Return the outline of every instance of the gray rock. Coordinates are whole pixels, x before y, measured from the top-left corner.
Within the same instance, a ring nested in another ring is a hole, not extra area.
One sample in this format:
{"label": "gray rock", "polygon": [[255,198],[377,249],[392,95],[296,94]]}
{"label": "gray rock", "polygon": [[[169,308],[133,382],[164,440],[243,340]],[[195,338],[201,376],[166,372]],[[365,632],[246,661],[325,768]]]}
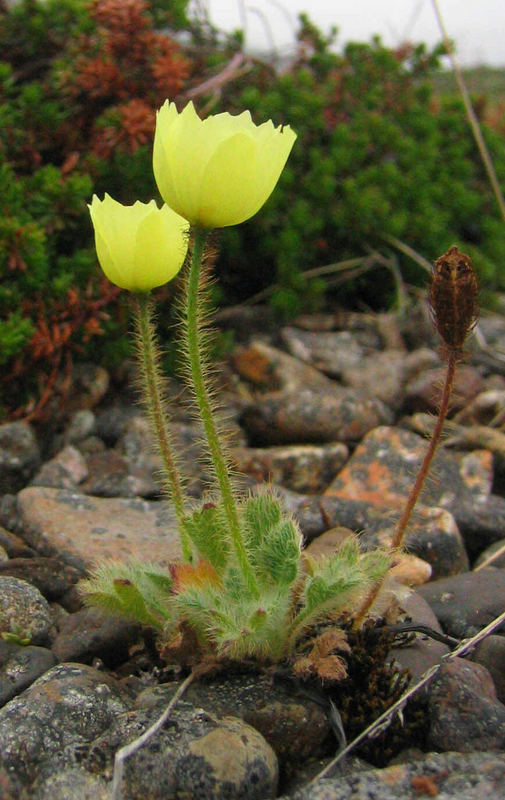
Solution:
{"label": "gray rock", "polygon": [[31,548],[27,546],[25,542],[17,535],[7,530],[0,525],[0,545],[4,548],[9,558],[15,558],[20,557],[25,558],[35,555],[35,551]]}
{"label": "gray rock", "polygon": [[248,347],[241,347],[236,349],[233,354],[233,366],[240,377],[265,391],[273,391],[282,390],[289,393],[308,387],[315,389],[329,390],[336,385],[317,369],[284,352],[259,341],[252,341]]}
{"label": "gray rock", "polygon": [[[201,710],[180,702],[163,728],[125,762],[123,789],[125,800],[185,800],[190,797],[199,800],[218,800],[222,798],[232,800],[266,800],[275,797],[278,778],[278,767],[275,753],[258,731],[237,718],[229,716],[219,719]],[[112,774],[113,758],[117,748],[135,739],[160,716],[159,709],[133,711],[118,718],[108,730],[92,744],[88,759],[88,765],[98,764],[108,777]]]}
{"label": "gray rock", "polygon": [[83,572],[66,563],[61,558],[36,556],[31,558],[14,558],[0,564],[0,576],[11,576],[27,582],[35,586],[48,601],[62,600],[66,595],[66,600],[70,600],[70,593],[75,604],[76,596],[75,585],[83,576]]}
{"label": "gray rock", "polygon": [[[430,475],[423,488],[418,506],[443,507],[452,514],[466,543],[475,547],[481,536],[486,543],[498,537],[505,524],[505,499],[491,494],[493,475],[493,465],[492,454],[486,450],[477,450],[467,453],[456,452],[439,449],[433,461]],[[328,488],[325,495],[366,501],[389,511],[403,507],[427,448],[426,439],[414,433],[398,428],[381,427],[367,433],[343,469]]]}
{"label": "gray rock", "polygon": [[[297,518],[306,541],[310,541],[325,530],[341,525],[359,532],[362,546],[367,549],[389,544],[394,531],[397,514],[394,510],[375,503],[336,497],[325,496],[310,498],[305,497],[291,498],[289,506]],[[448,511],[439,508],[419,507],[409,524],[405,541],[406,549],[431,564],[434,578],[455,574],[468,569],[468,560],[463,541],[453,517]]]}
{"label": "gray rock", "polygon": [[51,651],[46,648],[31,646],[24,646],[14,643],[0,640],[0,706],[2,706],[29,686],[39,677],[55,665],[55,658]]}
{"label": "gray rock", "polygon": [[489,635],[481,642],[477,646],[471,655],[472,660],[484,666],[489,672],[493,680],[499,702],[505,703],[505,637],[498,635]]}
{"label": "gray rock", "polygon": [[[444,753],[431,753],[422,759],[382,769],[376,769],[319,781],[289,795],[289,800],[362,800],[369,798],[376,800],[418,800],[419,796],[437,797],[441,800],[480,800],[485,797],[498,798],[505,795],[505,753],[472,753],[464,754],[448,752]],[[286,795],[281,800],[288,800]]]}
{"label": "gray rock", "polygon": [[[310,364],[332,378],[340,378],[345,370],[354,368],[360,363],[370,348],[360,343],[357,333],[345,330],[336,332],[316,332],[304,331],[290,327],[284,327],[281,332],[281,337],[291,355],[302,361]],[[377,345],[377,340],[373,344]]]}
{"label": "gray rock", "polygon": [[417,591],[427,600],[444,630],[455,638],[464,638],[473,636],[504,611],[505,603],[505,570],[489,567],[476,572],[468,572],[439,579],[419,587]]}
{"label": "gray rock", "polygon": [[341,389],[335,384],[330,391],[311,388],[299,389],[295,392],[281,392],[264,397],[260,402],[252,404],[245,409],[241,417],[241,421],[250,437],[251,444],[258,446],[290,443],[347,442],[359,441],[367,432],[379,425],[387,424],[392,421],[392,413],[380,400],[364,398],[352,390]]}
{"label": "gray rock", "polygon": [[[405,405],[410,412],[427,411],[437,413],[446,369],[446,365],[435,368],[424,370],[406,384],[405,389]],[[482,391],[484,385],[482,377],[475,367],[467,365],[460,365],[456,372],[451,399],[451,411],[463,408],[477,395]]]}
{"label": "gray rock", "polygon": [[428,693],[429,701],[430,729],[428,735],[429,746],[438,751],[456,750],[462,752],[501,750],[505,745],[505,706],[496,698],[496,691],[490,674],[486,668],[480,664],[458,658],[442,665],[430,684]]}
{"label": "gray rock", "polygon": [[2,746],[0,757],[0,766],[15,772],[25,785],[32,783],[42,771],[60,772],[64,765],[74,765],[82,749],[109,727],[117,715],[127,710],[130,699],[126,692],[114,678],[87,666],[75,664],[66,664],[53,667],[21,694],[10,701],[0,711],[0,739]]}
{"label": "gray rock", "polygon": [[0,494],[15,493],[25,486],[38,468],[40,461],[40,453],[33,429],[30,425],[24,422],[13,422],[0,425]]}
{"label": "gray rock", "polygon": [[[411,682],[416,683],[428,669],[440,663],[444,655],[448,653],[449,649],[446,645],[423,634],[416,634],[415,639],[407,646],[394,646],[389,653],[389,657],[399,664],[401,668],[407,668],[411,676]],[[443,632],[435,615],[426,601],[418,592],[414,591],[406,599],[401,601],[401,606],[413,623],[420,623],[438,632]]]}
{"label": "gray rock", "polygon": [[404,396],[403,386],[405,374],[405,352],[398,350],[388,350],[379,352],[375,352],[363,358],[355,365],[342,370],[342,381],[365,396],[375,397],[381,400],[389,407],[397,409],[403,404]]}
{"label": "gray rock", "polygon": [[458,526],[465,542],[469,556],[472,558],[486,547],[502,539],[505,528],[505,498],[491,494],[487,497],[465,499],[461,498],[461,502],[450,504],[457,519]]}
{"label": "gray rock", "polygon": [[109,614],[102,613],[95,609],[85,608],[64,618],[60,625],[59,631],[52,645],[52,650],[58,661],[78,661],[84,663],[91,663],[94,658],[99,658],[112,668],[122,663],[128,659],[128,649],[138,638],[140,626],[132,622],[128,622]]}
{"label": "gray rock", "polygon": [[299,445],[264,448],[233,448],[232,453],[234,464],[239,471],[252,476],[260,481],[282,485],[296,492],[303,493],[321,493],[344,464],[348,456],[348,448],[342,442],[324,445]]}
{"label": "gray rock", "polygon": [[79,450],[72,446],[67,446],[62,450],[52,459],[44,464],[31,481],[31,485],[38,486],[47,486],[64,489],[75,489],[88,475],[88,468],[85,460]]}
{"label": "gray rock", "polygon": [[54,634],[53,627],[53,622],[49,605],[38,589],[27,582],[14,577],[6,576],[0,576],[0,631],[18,634],[27,639],[34,645],[47,645]]}
{"label": "gray rock", "polygon": [[95,414],[89,409],[83,409],[73,414],[67,427],[65,433],[65,442],[71,444],[77,444],[95,433],[96,421]]}
{"label": "gray rock", "polygon": [[105,451],[92,454],[87,457],[86,461],[88,477],[81,485],[80,490],[84,493],[100,497],[152,497],[159,496],[161,492],[161,484],[153,479],[152,471],[132,463],[113,449],[106,449]]}
{"label": "gray rock", "polygon": [[30,788],[30,794],[31,800],[110,800],[110,785],[99,776],[91,773],[79,766],[65,766],[60,770],[56,770],[52,767],[46,768]]}
{"label": "gray rock", "polygon": [[165,502],[152,502],[135,498],[98,498],[71,491],[37,487],[28,487],[18,494],[19,518],[27,540],[38,550],[47,553],[58,552],[64,560],[82,567],[103,559],[124,560],[130,558],[145,561],[148,553],[148,560],[166,564],[180,557],[180,546],[172,505]]}
{"label": "gray rock", "polygon": [[[269,674],[251,672],[235,675],[219,675],[192,684],[184,695],[184,701],[219,717],[232,715],[239,717],[259,731],[274,750],[285,774],[310,758],[316,757],[325,752],[325,745],[332,730],[323,708],[314,700],[296,691],[294,687],[272,679]],[[136,702],[137,708],[157,707],[161,712],[177,688],[177,684],[173,683],[146,689],[138,695]]]}

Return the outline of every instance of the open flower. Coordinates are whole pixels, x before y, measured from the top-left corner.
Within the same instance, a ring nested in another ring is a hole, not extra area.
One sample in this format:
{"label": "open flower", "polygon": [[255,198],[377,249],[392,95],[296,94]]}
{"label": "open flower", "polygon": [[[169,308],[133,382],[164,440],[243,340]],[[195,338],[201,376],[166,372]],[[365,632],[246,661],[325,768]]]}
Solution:
{"label": "open flower", "polygon": [[297,136],[289,126],[274,127],[271,120],[256,127],[248,110],[237,116],[226,113],[211,116],[202,121],[198,116],[191,101],[179,114],[175,105],[166,101],[158,112],[154,141],[153,164],[155,178],[161,195],[167,204],[194,225],[206,228],[223,227],[238,224],[253,216],[266,201],[274,189]]}
{"label": "open flower", "polygon": [[105,274],[110,281],[121,288],[136,292],[144,292],[161,285],[175,277],[184,262],[188,245],[188,222],[166,205],[159,209],[154,200],[146,204],[139,201],[130,206],[123,205],[106,194],[102,202],[95,194],[89,208],[95,232],[95,243],[99,262]]}

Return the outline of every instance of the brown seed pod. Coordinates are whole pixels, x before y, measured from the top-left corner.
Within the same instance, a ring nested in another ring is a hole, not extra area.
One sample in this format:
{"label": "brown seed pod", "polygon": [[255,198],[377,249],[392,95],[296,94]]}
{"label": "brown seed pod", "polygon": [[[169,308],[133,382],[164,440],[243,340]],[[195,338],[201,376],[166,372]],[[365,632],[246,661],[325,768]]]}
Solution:
{"label": "brown seed pod", "polygon": [[429,303],[435,327],[445,344],[452,350],[461,350],[468,334],[476,323],[478,315],[478,284],[471,258],[467,255],[460,252],[456,246],[452,246],[447,252],[434,262],[432,277],[432,282],[429,294]]}

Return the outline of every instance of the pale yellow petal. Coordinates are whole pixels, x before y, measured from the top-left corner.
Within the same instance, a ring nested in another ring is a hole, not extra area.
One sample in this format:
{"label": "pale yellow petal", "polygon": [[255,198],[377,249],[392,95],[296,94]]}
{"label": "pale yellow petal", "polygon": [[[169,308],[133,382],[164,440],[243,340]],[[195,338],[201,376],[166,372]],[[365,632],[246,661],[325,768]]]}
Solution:
{"label": "pale yellow petal", "polygon": [[235,225],[254,215],[268,199],[278,180],[297,135],[288,126],[276,128],[270,120],[258,126],[254,124],[248,110],[236,116],[225,113],[213,115],[201,121],[191,102],[178,114],[174,104],[168,102],[158,111],[153,156],[153,169],[160,193],[167,204],[193,224],[209,228]]}

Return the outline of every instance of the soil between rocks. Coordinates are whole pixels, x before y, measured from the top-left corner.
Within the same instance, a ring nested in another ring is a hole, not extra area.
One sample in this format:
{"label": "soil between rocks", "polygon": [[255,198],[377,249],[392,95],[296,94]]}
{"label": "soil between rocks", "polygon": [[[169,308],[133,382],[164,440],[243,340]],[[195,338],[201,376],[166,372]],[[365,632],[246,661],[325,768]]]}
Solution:
{"label": "soil between rocks", "polygon": [[[184,676],[159,661],[151,632],[82,608],[76,584],[91,564],[103,558],[141,557],[168,563],[180,555],[172,508],[161,498],[148,424],[133,399],[131,384],[108,384],[98,367],[93,391],[93,365],[88,366],[88,392],[74,396],[72,416],[37,426],[18,421],[0,426],[0,631],[16,635],[0,642],[0,798],[110,798],[114,753],[158,718]],[[349,680],[336,687],[297,684],[280,669],[227,670],[192,685],[158,735],[126,763],[124,798],[229,798],[319,800],[324,798],[409,797],[474,798],[505,795],[505,637],[498,630],[469,657],[443,665],[429,686],[384,736],[347,758],[330,779],[309,783],[342,742],[338,711],[348,740],[369,724],[407,685],[406,667],[413,681],[448,652],[448,645],[417,633],[404,642],[389,640],[382,656],[370,641],[349,664]],[[247,325],[229,309],[219,323],[234,330],[236,346],[219,370],[219,395],[229,418],[234,459],[244,478],[244,490],[255,491],[265,480],[273,483],[299,521],[307,547],[320,552],[337,547],[349,529],[360,531],[364,548],[387,542],[424,452],[444,367],[425,311],[421,306],[404,319],[393,315],[345,313],[306,316],[279,330],[264,309],[249,310]],[[413,590],[402,602],[406,617],[459,640],[472,635],[505,609],[505,557],[476,570],[505,540],[505,437],[501,429],[505,404],[505,318],[495,314],[483,316],[459,375],[447,433],[406,538],[410,556],[398,565],[396,579]],[[200,499],[209,481],[208,468],[199,462],[199,436],[179,385],[170,380],[174,423],[192,498]],[[386,650],[393,665],[382,669]]]}

